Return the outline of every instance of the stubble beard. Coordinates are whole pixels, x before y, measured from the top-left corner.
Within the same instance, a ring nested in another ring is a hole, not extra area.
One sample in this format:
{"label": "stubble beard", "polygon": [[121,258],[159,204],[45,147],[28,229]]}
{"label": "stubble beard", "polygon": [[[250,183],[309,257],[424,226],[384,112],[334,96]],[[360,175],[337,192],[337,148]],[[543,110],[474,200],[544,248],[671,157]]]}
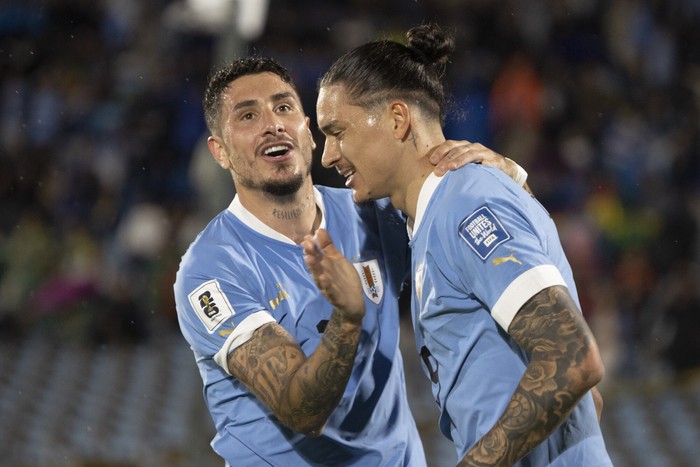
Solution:
{"label": "stubble beard", "polygon": [[311,165],[310,163],[305,173],[297,173],[284,180],[274,180],[254,181],[250,179],[239,179],[239,183],[247,188],[258,191],[269,197],[279,201],[291,200],[292,196],[298,192],[304,184],[306,178],[310,176],[311,172]]}
{"label": "stubble beard", "polygon": [[303,185],[305,176],[301,174],[296,174],[290,180],[282,181],[266,181],[261,184],[260,189],[267,195],[277,198],[285,198],[298,192]]}

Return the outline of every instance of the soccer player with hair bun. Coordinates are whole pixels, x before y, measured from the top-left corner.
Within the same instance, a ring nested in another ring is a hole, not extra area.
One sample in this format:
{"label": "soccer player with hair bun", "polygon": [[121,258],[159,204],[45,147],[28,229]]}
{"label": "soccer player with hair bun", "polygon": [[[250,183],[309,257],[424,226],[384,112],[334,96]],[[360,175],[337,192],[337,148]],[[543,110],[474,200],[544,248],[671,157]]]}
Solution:
{"label": "soccer player with hair bun", "polygon": [[[429,156],[446,141],[443,132],[445,93],[442,81],[455,42],[436,25],[426,24],[409,30],[406,45],[386,39],[361,45],[340,57],[320,80],[317,107],[318,126],[326,136],[322,162],[346,177],[356,202],[362,204],[386,197],[407,216],[412,256],[412,312],[417,348],[440,411],[440,429],[454,444],[462,466],[519,466],[594,467],[611,465],[598,421],[594,389],[605,373],[596,341],[582,315],[571,268],[562,249],[555,224],[543,206],[503,172],[487,166],[470,164],[441,176],[434,173]],[[307,257],[322,290],[332,290],[329,301],[342,303],[359,288],[358,277],[336,274],[345,259],[322,254],[308,236],[304,242]],[[487,150],[482,145],[463,145],[463,151]],[[325,241],[332,246],[333,233]]]}

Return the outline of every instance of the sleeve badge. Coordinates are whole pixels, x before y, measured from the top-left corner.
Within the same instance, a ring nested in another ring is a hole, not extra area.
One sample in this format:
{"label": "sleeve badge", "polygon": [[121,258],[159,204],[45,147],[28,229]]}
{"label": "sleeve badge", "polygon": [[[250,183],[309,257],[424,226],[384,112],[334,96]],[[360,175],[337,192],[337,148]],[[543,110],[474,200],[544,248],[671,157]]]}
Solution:
{"label": "sleeve badge", "polygon": [[375,259],[358,263],[353,263],[353,265],[359,274],[364,292],[368,299],[377,304],[379,304],[383,296],[383,283],[378,261]]}
{"label": "sleeve badge", "polygon": [[458,231],[460,236],[479,257],[484,261],[490,256],[497,247],[511,239],[511,236],[495,214],[486,206],[482,206],[476,210],[462,221],[459,226]]}
{"label": "sleeve badge", "polygon": [[207,329],[210,334],[214,332],[224,321],[234,315],[234,310],[227,298],[221,289],[218,281],[214,279],[203,283],[188,295],[190,303],[199,319]]}

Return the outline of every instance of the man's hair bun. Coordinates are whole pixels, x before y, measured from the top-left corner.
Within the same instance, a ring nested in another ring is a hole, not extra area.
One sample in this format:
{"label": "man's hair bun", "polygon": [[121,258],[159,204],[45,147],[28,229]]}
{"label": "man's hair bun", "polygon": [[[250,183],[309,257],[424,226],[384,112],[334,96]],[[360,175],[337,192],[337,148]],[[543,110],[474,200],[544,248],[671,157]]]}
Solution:
{"label": "man's hair bun", "polygon": [[437,24],[430,23],[414,27],[409,30],[406,35],[408,48],[414,51],[421,61],[427,64],[438,66],[440,68],[444,67],[449,61],[450,57],[454,51],[455,47],[453,38],[445,34]]}

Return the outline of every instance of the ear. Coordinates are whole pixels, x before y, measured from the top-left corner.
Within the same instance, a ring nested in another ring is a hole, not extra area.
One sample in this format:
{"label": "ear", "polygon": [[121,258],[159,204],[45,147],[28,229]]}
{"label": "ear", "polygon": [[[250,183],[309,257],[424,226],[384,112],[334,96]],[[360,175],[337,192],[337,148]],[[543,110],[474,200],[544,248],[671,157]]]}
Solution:
{"label": "ear", "polygon": [[221,140],[220,137],[214,136],[209,136],[207,140],[208,149],[214,158],[218,165],[227,170],[230,169],[230,164]]}
{"label": "ear", "polygon": [[312,130],[311,132],[310,125],[310,119],[307,115],[305,118],[307,129],[312,146],[312,149],[316,149],[317,145],[316,147],[315,139],[313,137]]}
{"label": "ear", "polygon": [[407,104],[402,100],[394,100],[389,105],[390,114],[393,125],[393,134],[394,138],[400,141],[404,141],[409,135],[411,131],[411,111]]}

